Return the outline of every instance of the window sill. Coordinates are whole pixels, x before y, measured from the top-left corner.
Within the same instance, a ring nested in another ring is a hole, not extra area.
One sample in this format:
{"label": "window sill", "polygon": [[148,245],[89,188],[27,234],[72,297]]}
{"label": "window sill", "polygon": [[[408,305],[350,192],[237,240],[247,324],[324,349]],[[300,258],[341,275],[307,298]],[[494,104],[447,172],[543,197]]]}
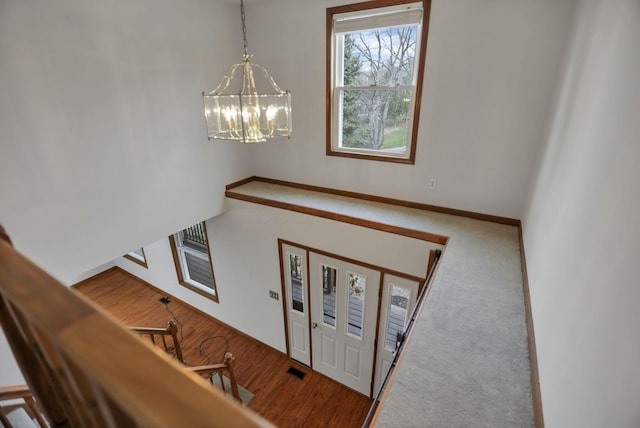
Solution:
{"label": "window sill", "polygon": [[415,157],[413,156],[406,158],[388,156],[363,153],[352,152],[344,151],[337,151],[332,149],[328,149],[326,153],[327,156],[345,157],[377,161],[396,163],[415,165]]}

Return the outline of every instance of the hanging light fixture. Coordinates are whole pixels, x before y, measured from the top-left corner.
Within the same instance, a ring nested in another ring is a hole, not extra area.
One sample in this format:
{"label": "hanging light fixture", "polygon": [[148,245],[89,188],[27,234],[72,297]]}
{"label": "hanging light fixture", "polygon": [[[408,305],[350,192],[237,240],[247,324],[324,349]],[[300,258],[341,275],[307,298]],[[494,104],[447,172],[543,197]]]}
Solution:
{"label": "hanging light fixture", "polygon": [[[227,74],[213,92],[202,92],[208,139],[236,140],[246,143],[260,143],[276,137],[290,137],[292,129],[291,116],[291,95],[289,91],[280,89],[264,67],[250,62],[252,55],[248,54],[246,31],[244,2],[241,0],[241,15],[244,46],[243,63],[231,66]],[[236,78],[236,73],[240,69],[243,77]]]}

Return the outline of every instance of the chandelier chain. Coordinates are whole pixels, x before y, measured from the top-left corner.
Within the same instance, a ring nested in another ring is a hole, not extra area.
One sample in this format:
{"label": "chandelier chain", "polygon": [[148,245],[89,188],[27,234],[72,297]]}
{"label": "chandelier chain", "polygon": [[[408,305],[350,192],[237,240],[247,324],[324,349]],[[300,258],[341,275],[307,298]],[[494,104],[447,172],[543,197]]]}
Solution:
{"label": "chandelier chain", "polygon": [[245,56],[248,56],[248,46],[246,33],[245,14],[244,2],[245,1],[241,0],[241,12],[242,28],[243,36],[244,48],[244,52]]}

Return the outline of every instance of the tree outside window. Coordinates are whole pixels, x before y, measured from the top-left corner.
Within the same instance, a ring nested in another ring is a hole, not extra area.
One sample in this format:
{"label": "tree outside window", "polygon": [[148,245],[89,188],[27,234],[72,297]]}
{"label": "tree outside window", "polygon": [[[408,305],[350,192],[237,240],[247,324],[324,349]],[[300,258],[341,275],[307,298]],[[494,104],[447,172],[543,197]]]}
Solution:
{"label": "tree outside window", "polygon": [[376,2],[368,2],[365,10],[362,4],[342,6],[328,9],[327,17],[332,25],[330,62],[332,73],[332,80],[328,88],[330,99],[327,112],[331,131],[327,145],[328,154],[373,158],[414,163],[415,137],[425,49],[420,50],[426,31],[422,31],[423,16],[428,12],[428,2],[410,3],[399,6],[375,8]]}

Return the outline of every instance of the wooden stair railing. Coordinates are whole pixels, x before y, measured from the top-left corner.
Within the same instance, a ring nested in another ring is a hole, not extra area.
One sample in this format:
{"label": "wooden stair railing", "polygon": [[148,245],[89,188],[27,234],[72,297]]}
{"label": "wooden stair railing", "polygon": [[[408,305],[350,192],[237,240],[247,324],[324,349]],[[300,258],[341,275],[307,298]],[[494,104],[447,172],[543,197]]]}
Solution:
{"label": "wooden stair railing", "polygon": [[167,355],[144,342],[90,302],[58,282],[12,248],[0,232],[0,322],[24,377],[50,425],[60,427],[267,427],[272,425],[236,402],[227,398],[195,373],[186,370]]}
{"label": "wooden stair railing", "polygon": [[[143,336],[148,337],[152,344],[161,348],[168,354],[173,356],[176,360],[185,365],[189,369],[214,384],[213,376],[218,375],[220,380],[220,386],[223,391],[226,392],[223,378],[223,374],[227,374],[229,379],[233,398],[241,402],[238,387],[233,368],[234,357],[230,352],[226,352],[221,363],[211,365],[191,366],[184,360],[180,342],[177,336],[178,328],[175,320],[169,320],[166,328],[138,327],[128,327],[129,330]],[[171,343],[167,343],[167,337],[171,337]]]}
{"label": "wooden stair railing", "polygon": [[[172,356],[181,363],[187,365],[184,360],[179,340],[177,336],[178,330],[177,323],[173,320],[169,320],[166,328],[138,327],[128,327],[129,330],[134,332],[139,335],[148,337],[154,346],[161,346],[156,342],[160,342],[164,351]],[[171,337],[171,344],[167,344],[167,337]]]}
{"label": "wooden stair railing", "polygon": [[231,387],[232,396],[237,400],[241,402],[241,400],[233,368],[234,356],[228,351],[224,356],[223,362],[219,364],[189,367],[190,370],[209,380],[212,384],[214,383],[213,378],[216,374],[219,376],[221,389],[226,392],[224,384],[223,374],[228,373],[229,382]]}
{"label": "wooden stair railing", "polygon": [[[9,407],[19,408],[20,407],[25,408],[26,414],[30,419],[34,418],[40,428],[49,428],[40,410],[37,405],[29,388],[28,385],[16,385],[14,386],[4,386],[0,387],[0,402],[12,400],[22,400],[24,404],[14,404]],[[4,412],[0,412],[0,421],[4,426],[11,427],[10,419],[5,416]],[[1,404],[0,408],[3,407]]]}

